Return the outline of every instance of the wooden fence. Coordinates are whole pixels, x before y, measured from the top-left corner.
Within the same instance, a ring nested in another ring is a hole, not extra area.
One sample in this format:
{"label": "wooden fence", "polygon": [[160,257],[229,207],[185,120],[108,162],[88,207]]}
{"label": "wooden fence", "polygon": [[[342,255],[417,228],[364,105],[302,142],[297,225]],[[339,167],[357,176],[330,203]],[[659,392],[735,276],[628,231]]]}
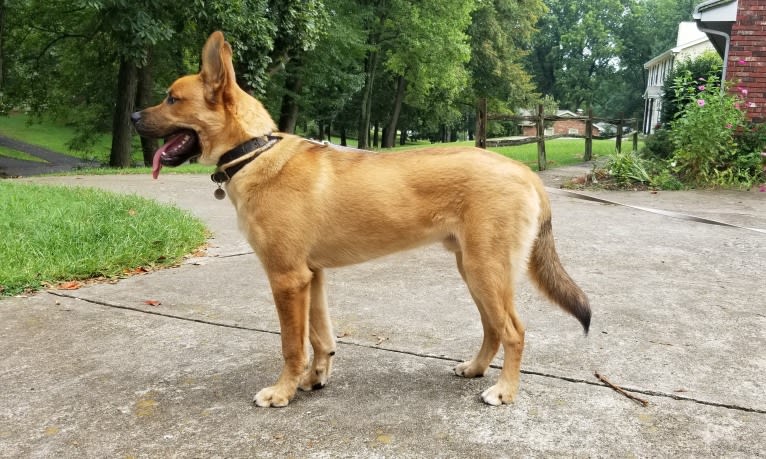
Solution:
{"label": "wooden fence", "polygon": [[[537,143],[538,157],[538,167],[541,171],[547,168],[545,144],[546,139],[565,137],[584,138],[585,142],[585,150],[583,160],[588,161],[592,160],[593,123],[605,122],[616,126],[615,135],[603,136],[597,138],[615,138],[617,152],[621,152],[625,126],[635,126],[631,134],[633,151],[638,150],[638,120],[634,118],[594,118],[592,110],[588,110],[587,116],[565,117],[545,115],[542,104],[538,106],[536,115],[524,116],[495,115],[487,113],[487,103],[485,98],[479,102],[475,146],[482,148],[517,145],[532,143]],[[486,136],[488,121],[500,121],[533,122],[536,128],[536,136],[522,139],[504,139],[497,141],[488,140]],[[583,121],[585,135],[559,135],[545,136],[545,122],[564,121]]]}

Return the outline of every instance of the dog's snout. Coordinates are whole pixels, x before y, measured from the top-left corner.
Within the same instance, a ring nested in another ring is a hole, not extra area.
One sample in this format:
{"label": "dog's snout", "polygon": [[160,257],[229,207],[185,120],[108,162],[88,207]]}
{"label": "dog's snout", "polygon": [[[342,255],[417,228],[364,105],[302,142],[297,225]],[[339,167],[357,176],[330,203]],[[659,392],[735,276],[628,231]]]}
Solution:
{"label": "dog's snout", "polygon": [[141,118],[141,112],[139,111],[137,111],[131,114],[131,121],[135,124],[139,122]]}

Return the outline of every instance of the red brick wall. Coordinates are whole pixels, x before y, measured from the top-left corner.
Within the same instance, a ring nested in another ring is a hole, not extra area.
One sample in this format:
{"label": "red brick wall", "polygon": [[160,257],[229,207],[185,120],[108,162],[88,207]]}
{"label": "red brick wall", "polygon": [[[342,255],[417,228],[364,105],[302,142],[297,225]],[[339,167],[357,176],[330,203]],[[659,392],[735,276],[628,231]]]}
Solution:
{"label": "red brick wall", "polygon": [[766,0],[739,0],[738,5],[737,21],[733,26],[732,31],[727,73],[727,79],[733,83],[733,91],[739,92],[739,87],[747,89],[748,115],[750,119],[760,122],[766,121]]}
{"label": "red brick wall", "polygon": [[[553,122],[554,135],[569,135],[569,128],[578,130],[576,135],[585,136],[585,121],[581,120],[558,120]],[[529,136],[537,136],[536,126],[524,126],[522,129],[522,135]],[[601,133],[594,127],[592,130],[592,136],[597,137]]]}

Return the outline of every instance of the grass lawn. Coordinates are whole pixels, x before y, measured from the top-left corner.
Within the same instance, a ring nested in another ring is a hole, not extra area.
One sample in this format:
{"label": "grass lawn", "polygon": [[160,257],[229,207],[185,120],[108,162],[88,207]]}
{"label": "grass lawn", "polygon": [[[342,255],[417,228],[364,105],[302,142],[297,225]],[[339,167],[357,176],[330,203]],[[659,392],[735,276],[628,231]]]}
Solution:
{"label": "grass lawn", "polygon": [[99,277],[115,277],[140,267],[150,268],[178,263],[182,257],[200,247],[206,238],[206,230],[200,221],[180,209],[135,196],[125,196],[94,189],[35,185],[0,179],[0,232],[3,236],[0,240],[0,295],[12,295],[41,288],[58,282]]}
{"label": "grass lawn", "polygon": [[[99,135],[92,151],[88,152],[71,151],[67,144],[74,136],[74,129],[61,123],[45,120],[40,123],[32,121],[31,117],[24,114],[13,114],[9,116],[0,116],[0,135],[43,147],[56,152],[67,154],[85,159],[98,161],[103,163],[108,162],[111,146],[111,136],[107,134]],[[135,147],[134,161],[141,161],[140,142],[136,136]],[[9,156],[6,152],[0,151],[0,155]]]}
{"label": "grass lawn", "polygon": [[32,155],[12,149],[0,146],[0,156],[29,161],[42,163],[46,163],[47,161]]}
{"label": "grass lawn", "polygon": [[[55,151],[107,163],[111,146],[110,136],[106,134],[100,136],[93,153],[71,152],[66,145],[74,134],[71,128],[51,121],[30,124],[27,116],[21,113],[6,117],[0,116],[0,134],[13,138],[48,148]],[[546,141],[546,155],[549,168],[580,163],[584,154],[584,139],[559,139]],[[537,170],[537,148],[535,143],[525,145],[495,148],[491,150],[520,161]],[[112,169],[98,169],[78,170],[76,174],[150,174],[150,168]],[[615,153],[615,139],[601,140],[593,139],[593,158]],[[192,164],[175,168],[164,168],[162,173],[211,173],[212,167]],[[391,149],[396,151],[433,145],[426,141],[422,141]],[[142,160],[138,137],[136,136],[134,142],[134,162],[139,164]],[[23,154],[0,148],[0,155],[18,157]],[[449,143],[450,146],[473,146],[473,141]],[[630,139],[623,139],[623,147],[630,148]],[[349,146],[356,146],[356,140],[349,138]],[[339,142],[337,137],[332,141]]]}

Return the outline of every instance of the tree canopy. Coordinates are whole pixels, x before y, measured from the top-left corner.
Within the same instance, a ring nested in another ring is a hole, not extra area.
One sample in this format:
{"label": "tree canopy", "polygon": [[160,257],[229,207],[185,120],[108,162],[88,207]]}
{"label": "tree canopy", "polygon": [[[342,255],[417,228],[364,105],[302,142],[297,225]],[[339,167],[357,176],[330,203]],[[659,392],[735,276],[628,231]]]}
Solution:
{"label": "tree canopy", "polygon": [[[113,140],[110,164],[122,167],[131,166],[131,152],[139,147],[128,117],[134,109],[158,102],[168,84],[180,74],[197,72],[200,46],[212,30],[223,30],[232,45],[240,85],[262,99],[283,131],[298,131],[313,137],[355,136],[363,149],[378,145],[389,147],[410,135],[443,140],[454,139],[456,131],[472,134],[477,100],[487,98],[493,111],[513,112],[539,103],[571,109],[591,107],[600,115],[633,114],[641,107],[645,79],[642,64],[672,45],[678,21],[688,18],[697,0],[291,0],[67,0],[0,0],[0,111],[18,109],[55,118],[75,126],[79,134],[70,142],[73,149],[88,151],[95,133],[111,132]],[[154,144],[143,138],[144,159],[149,161]]]}

